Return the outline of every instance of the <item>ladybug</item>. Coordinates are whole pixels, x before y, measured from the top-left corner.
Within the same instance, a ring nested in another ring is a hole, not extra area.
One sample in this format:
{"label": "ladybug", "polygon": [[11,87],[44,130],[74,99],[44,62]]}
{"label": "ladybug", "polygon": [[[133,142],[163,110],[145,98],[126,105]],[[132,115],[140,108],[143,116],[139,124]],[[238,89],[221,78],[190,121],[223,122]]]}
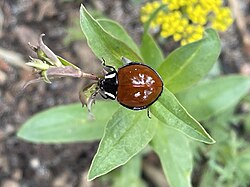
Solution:
{"label": "ladybug", "polygon": [[149,66],[139,62],[133,62],[131,61],[118,69],[117,72],[114,67],[110,66],[106,66],[104,61],[104,67],[109,69],[103,78],[99,78],[98,82],[100,95],[104,98],[107,99],[117,100],[121,105],[129,109],[136,110],[142,110],[147,108],[155,102],[160,96],[163,90],[163,82],[161,78],[157,72]]}

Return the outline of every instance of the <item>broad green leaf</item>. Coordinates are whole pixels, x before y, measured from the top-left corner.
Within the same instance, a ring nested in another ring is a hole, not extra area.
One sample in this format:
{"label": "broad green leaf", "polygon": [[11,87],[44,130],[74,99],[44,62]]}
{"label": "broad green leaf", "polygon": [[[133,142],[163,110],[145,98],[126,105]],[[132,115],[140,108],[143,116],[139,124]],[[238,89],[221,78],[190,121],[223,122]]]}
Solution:
{"label": "broad green leaf", "polygon": [[148,31],[150,27],[151,22],[155,19],[159,12],[166,8],[166,5],[162,5],[154,11],[150,16],[146,23],[144,25],[144,32],[142,38],[142,43],[140,48],[141,54],[145,63],[146,64],[153,68],[157,69],[162,62],[163,62],[164,58],[161,50],[157,44],[154,40],[152,36],[148,33]]}
{"label": "broad green leaf", "polygon": [[133,61],[137,61],[140,62],[142,61],[140,57],[130,48],[123,42],[117,39],[111,35],[107,33],[95,19],[91,16],[83,5],[81,5],[80,12],[80,24],[83,32],[87,40],[89,46],[98,58],[103,58],[106,62],[107,65],[109,65],[113,66],[117,68],[123,65],[122,64],[121,57],[125,57]]}
{"label": "broad green leaf", "polygon": [[209,135],[205,130],[183,107],[172,93],[166,88],[165,87],[161,96],[155,103],[155,104],[150,107],[152,114],[156,117],[162,122],[169,126],[174,128],[184,133],[190,137],[196,140],[207,143],[211,144],[215,142]]}
{"label": "broad green leaf", "polygon": [[160,122],[157,132],[152,141],[151,145],[159,157],[167,180],[171,187],[191,187],[191,181],[192,161],[192,152],[187,139],[183,134],[179,132],[174,129],[168,127]]}
{"label": "broad green leaf", "polygon": [[97,19],[98,22],[108,34],[112,35],[123,42],[128,46],[135,52],[139,55],[140,54],[139,50],[137,46],[133,40],[124,29],[121,25],[116,22],[113,21],[108,19]]}
{"label": "broad green leaf", "polygon": [[92,162],[88,176],[88,179],[91,180],[95,179],[95,178],[105,174],[129,161],[129,160],[146,146],[153,137],[155,132],[157,123],[155,122],[155,118],[149,119],[146,114],[146,111],[132,111],[122,108],[120,108],[113,116],[111,120],[108,123],[105,130],[104,136],[101,141],[97,152]]}
{"label": "broad green leaf", "polygon": [[214,115],[218,114],[218,113],[236,105],[244,95],[248,93],[250,86],[250,78],[238,75],[233,75],[231,76],[227,76],[215,79],[208,82],[204,82],[197,85],[183,92],[177,93],[177,97],[185,108],[198,120],[205,120]]}
{"label": "broad green leaf", "polygon": [[154,40],[150,34],[146,33],[144,33],[142,40],[141,49],[140,47],[144,63],[155,69],[156,69],[160,66],[164,59],[163,55],[161,50]]}
{"label": "broad green leaf", "polygon": [[220,41],[216,32],[216,31],[207,28],[205,37],[201,40],[184,46],[177,49],[168,56],[167,58],[158,69],[159,73],[164,81],[165,85],[171,92],[175,93],[184,90],[192,85],[197,82],[209,72],[213,65],[216,61],[220,53]]}
{"label": "broad green leaf", "polygon": [[141,169],[142,171],[141,164],[142,160],[141,155],[137,155],[130,159],[129,162],[122,167],[121,168],[118,175],[114,179],[114,185],[113,183],[112,187],[128,187],[128,183],[129,185],[129,187],[145,187],[145,185],[141,178]]}
{"label": "broad green leaf", "polygon": [[39,143],[64,143],[80,141],[91,141],[96,140],[101,138],[104,132],[104,128],[108,120],[118,107],[117,103],[113,102],[108,102],[98,101],[93,107],[93,112],[95,116],[96,120],[89,120],[87,110],[86,108],[82,108],[80,104],[72,104],[63,106],[55,107],[37,114],[24,123],[20,130],[18,132],[18,137],[24,139],[28,141]]}

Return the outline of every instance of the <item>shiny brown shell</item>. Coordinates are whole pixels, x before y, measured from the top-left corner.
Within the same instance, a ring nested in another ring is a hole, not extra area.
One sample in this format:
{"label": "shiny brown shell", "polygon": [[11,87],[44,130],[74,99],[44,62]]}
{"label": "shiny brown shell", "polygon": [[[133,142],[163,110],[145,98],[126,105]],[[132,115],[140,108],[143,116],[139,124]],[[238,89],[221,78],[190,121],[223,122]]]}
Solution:
{"label": "shiny brown shell", "polygon": [[148,66],[144,64],[134,62],[126,65],[118,69],[118,80],[117,97],[117,101],[122,105],[130,109],[137,110],[141,110],[146,108],[155,102],[161,94],[163,89],[163,83],[161,78],[155,70]]}

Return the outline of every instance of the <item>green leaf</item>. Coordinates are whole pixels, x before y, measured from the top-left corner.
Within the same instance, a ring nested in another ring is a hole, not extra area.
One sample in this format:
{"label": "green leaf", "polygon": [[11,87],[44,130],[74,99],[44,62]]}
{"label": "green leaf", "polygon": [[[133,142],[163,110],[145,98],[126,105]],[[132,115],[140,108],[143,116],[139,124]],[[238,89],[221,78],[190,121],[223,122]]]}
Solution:
{"label": "green leaf", "polygon": [[182,132],[192,138],[196,140],[210,144],[214,143],[215,142],[209,135],[205,130],[183,107],[176,98],[168,89],[164,88],[163,92],[161,96],[155,103],[155,104],[150,107],[150,110],[154,116],[156,116],[159,120],[167,125],[176,129]]}
{"label": "green leaf", "polygon": [[153,137],[155,133],[157,123],[155,123],[155,118],[149,119],[146,114],[146,111],[130,111],[121,107],[113,116],[106,126],[104,137],[102,139],[97,152],[92,162],[88,176],[88,179],[91,180],[95,179],[95,178],[105,174],[129,161],[129,160],[146,146]]}
{"label": "green leaf", "polygon": [[89,120],[87,110],[86,108],[82,108],[80,104],[74,104],[56,107],[50,109],[42,112],[35,115],[27,121],[26,121],[18,132],[17,136],[25,140],[38,143],[64,143],[80,141],[89,141],[96,140],[101,138],[103,134],[105,125],[112,114],[114,113],[118,106],[116,102],[108,102],[98,101],[93,107],[93,112],[95,115],[96,120]]}
{"label": "green leaf", "polygon": [[114,184],[111,186],[114,187],[127,187],[129,181],[129,187],[145,187],[145,185],[141,178],[141,162],[142,160],[141,155],[137,155],[130,159],[129,162],[125,165],[123,166],[119,172],[119,175],[115,178],[114,179]]}
{"label": "green leaf", "polygon": [[163,55],[161,50],[154,40],[150,34],[146,33],[144,33],[142,40],[142,44],[140,50],[141,48],[141,53],[145,64],[146,64],[155,69],[157,69],[162,63],[164,59]]}
{"label": "green leaf", "polygon": [[216,32],[211,29],[207,29],[205,37],[201,40],[184,46],[177,49],[169,55],[163,64],[158,69],[159,73],[164,81],[165,85],[171,92],[175,93],[184,90],[192,85],[197,82],[209,72],[213,65],[216,61],[220,53],[220,41]]}
{"label": "green leaf", "polygon": [[196,119],[201,120],[205,120],[212,116],[216,115],[220,112],[224,111],[230,107],[234,107],[238,103],[242,97],[248,93],[250,86],[250,78],[242,76],[236,75],[227,76],[215,79],[208,82],[204,82],[197,85],[181,93],[177,94],[177,97],[183,105]]}
{"label": "green leaf", "polygon": [[184,135],[177,131],[164,125],[164,124],[160,123],[157,132],[152,141],[151,145],[159,157],[167,180],[171,187],[190,187],[191,185],[192,158],[192,152],[187,139]]}
{"label": "green leaf", "polygon": [[80,12],[80,24],[83,32],[87,39],[88,44],[89,46],[98,58],[104,58],[106,62],[107,65],[109,65],[113,66],[117,68],[121,66],[122,66],[122,62],[120,58],[125,57],[133,61],[141,62],[142,61],[140,57],[123,42],[117,39],[111,35],[107,33],[95,19],[91,16],[83,5],[81,5]]}
{"label": "green leaf", "polygon": [[61,63],[65,66],[71,66],[75,68],[76,69],[80,70],[80,68],[71,63],[65,59],[59,56],[57,56],[57,57]]}
{"label": "green leaf", "polygon": [[154,40],[152,36],[148,33],[148,31],[150,27],[151,22],[155,19],[159,12],[166,8],[166,5],[162,5],[156,9],[150,16],[146,23],[144,25],[144,32],[142,37],[142,41],[141,48],[140,47],[141,54],[145,63],[146,64],[155,69],[159,67],[159,65],[163,62],[164,58],[161,50],[157,44]]}
{"label": "green leaf", "polygon": [[116,22],[113,21],[108,19],[97,19],[98,22],[108,34],[112,35],[123,42],[128,46],[135,52],[136,52],[139,56],[140,52],[137,46],[133,40],[128,34],[122,26]]}

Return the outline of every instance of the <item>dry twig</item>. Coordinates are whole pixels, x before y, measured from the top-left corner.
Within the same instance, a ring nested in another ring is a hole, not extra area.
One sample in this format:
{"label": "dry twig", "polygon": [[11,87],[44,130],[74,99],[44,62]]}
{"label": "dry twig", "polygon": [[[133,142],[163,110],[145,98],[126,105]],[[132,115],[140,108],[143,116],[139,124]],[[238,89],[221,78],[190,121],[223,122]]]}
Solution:
{"label": "dry twig", "polygon": [[242,41],[244,48],[244,50],[248,56],[249,57],[250,57],[250,53],[249,55],[250,49],[250,34],[247,29],[247,21],[245,17],[242,13],[241,9],[240,9],[238,0],[229,0],[229,4],[232,10],[235,17],[236,23],[236,25],[241,35]]}
{"label": "dry twig", "polygon": [[157,168],[150,164],[145,162],[144,164],[143,162],[143,169],[145,174],[155,186],[160,187],[167,187],[170,185],[168,185],[163,173],[158,169]]}

